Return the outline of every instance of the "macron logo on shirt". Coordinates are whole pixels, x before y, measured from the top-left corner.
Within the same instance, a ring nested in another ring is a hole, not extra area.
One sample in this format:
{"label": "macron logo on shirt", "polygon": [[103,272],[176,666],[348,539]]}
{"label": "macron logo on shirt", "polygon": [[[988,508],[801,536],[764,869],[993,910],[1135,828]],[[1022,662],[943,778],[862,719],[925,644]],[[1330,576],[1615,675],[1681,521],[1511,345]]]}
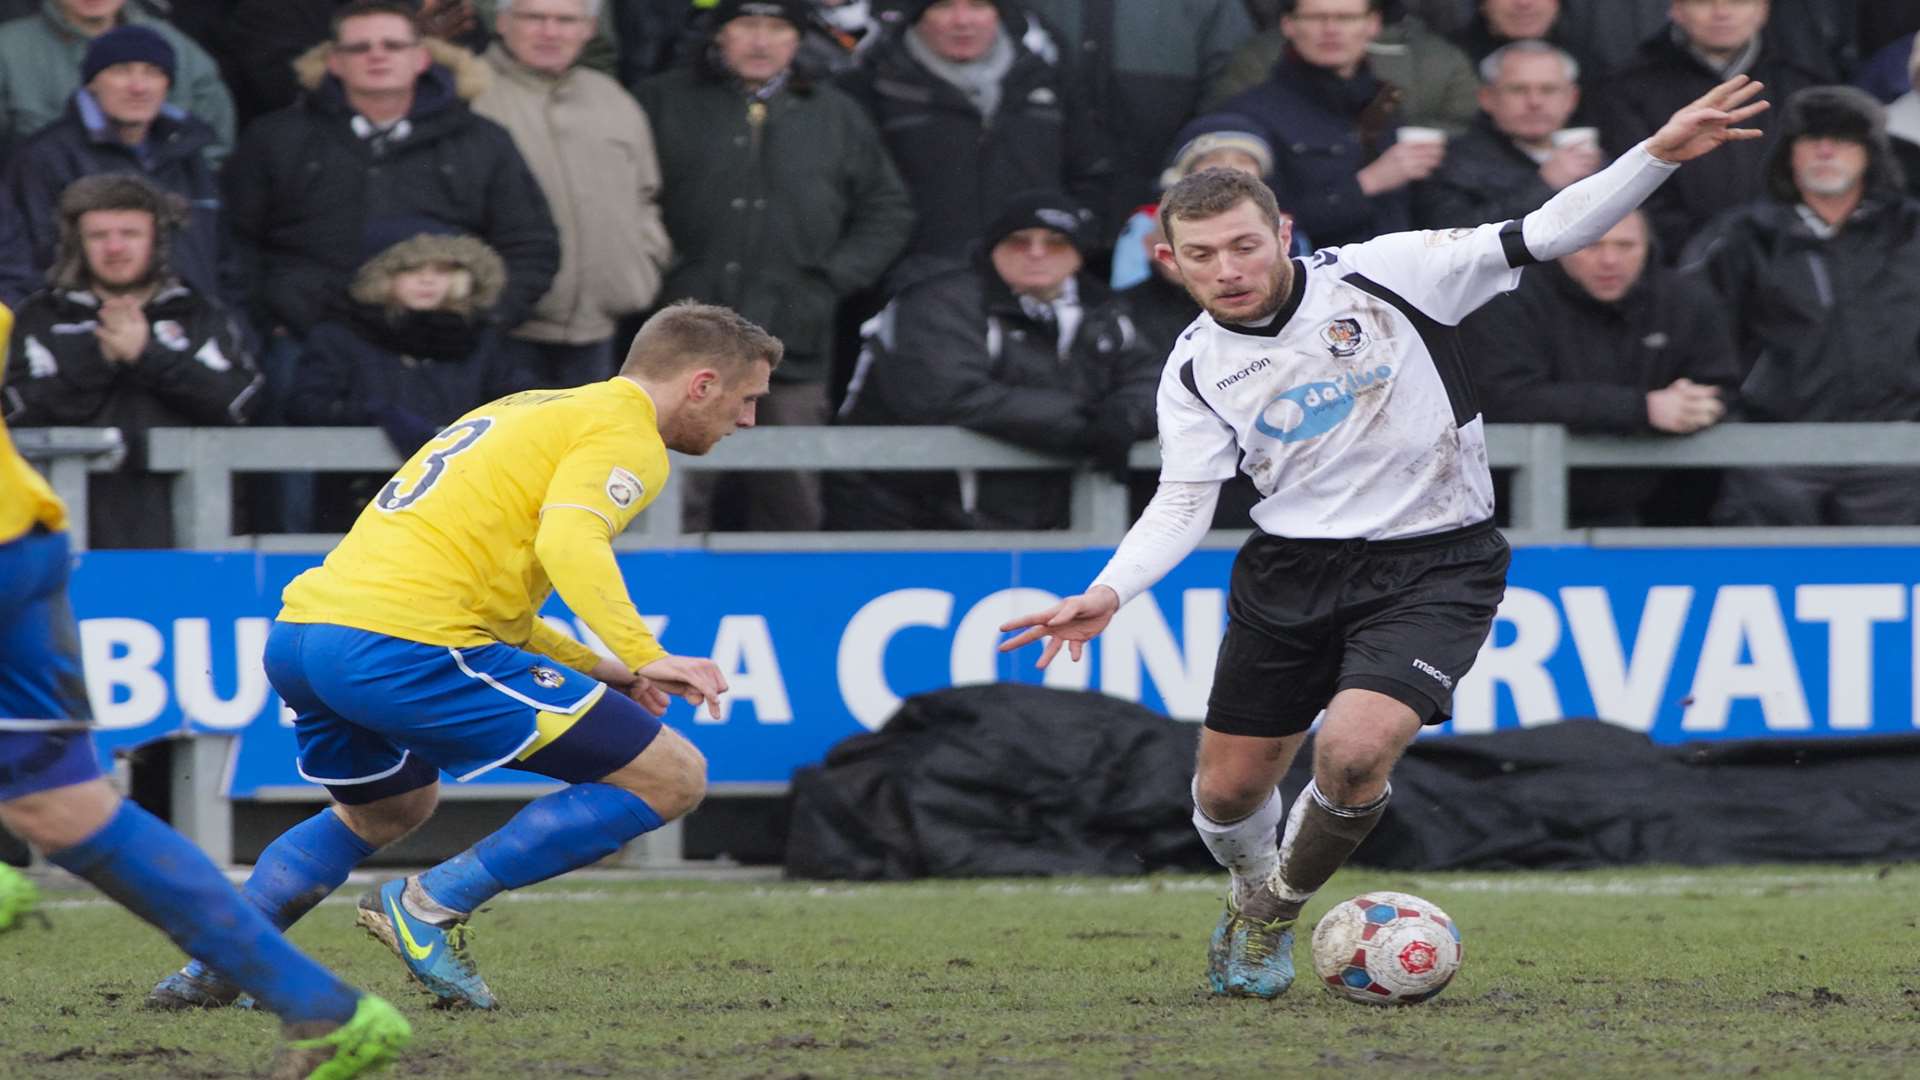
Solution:
{"label": "macron logo on shirt", "polygon": [[1263,356],[1215,383],[1216,389],[1223,390],[1272,365],[1271,358]]}

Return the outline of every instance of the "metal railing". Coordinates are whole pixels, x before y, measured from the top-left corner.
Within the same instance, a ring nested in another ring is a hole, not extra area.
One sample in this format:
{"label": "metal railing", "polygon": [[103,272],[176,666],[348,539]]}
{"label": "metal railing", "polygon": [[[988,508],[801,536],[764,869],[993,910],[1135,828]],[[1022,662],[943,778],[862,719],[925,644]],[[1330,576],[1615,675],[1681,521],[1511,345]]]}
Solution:
{"label": "metal railing", "polygon": [[[1667,545],[1920,544],[1920,528],[1614,529],[1570,530],[1567,519],[1569,472],[1576,468],[1698,468],[1810,465],[1920,465],[1920,423],[1880,424],[1727,425],[1688,437],[1611,437],[1574,435],[1555,425],[1495,425],[1487,428],[1490,464],[1513,471],[1510,540],[1516,544]],[[1115,545],[1130,524],[1127,486],[1069,459],[1033,452],[958,428],[762,428],[735,434],[705,457],[673,456],[675,470],[749,471],[982,469],[1074,471],[1070,527],[1061,531],[976,533],[888,532],[684,534],[681,529],[681,485],[670,484],[618,544],[623,551],[695,545],[720,550],[1065,549]],[[234,535],[234,476],[262,472],[386,472],[402,463],[382,433],[374,428],[212,428],[154,430],[148,437],[148,468],[174,475],[175,536],[184,548],[323,551],[338,538],[328,535]],[[232,807],[218,786],[232,736],[198,736],[177,747],[173,762],[175,822],[217,859],[231,862]],[[76,544],[84,544],[87,475],[119,466],[126,450],[116,429],[54,428],[14,432],[23,453],[46,469],[73,512]],[[633,863],[655,866],[679,862],[682,839],[677,824],[628,854]],[[511,791],[447,789],[449,794],[530,798],[546,788],[527,785]],[[1145,442],[1133,449],[1129,462],[1140,470],[1158,468],[1157,447]],[[320,799],[319,788],[263,792],[264,801]],[[1245,533],[1210,533],[1207,546],[1236,546]],[[768,794],[768,784],[732,792],[721,785],[718,794]]]}
{"label": "metal railing", "polygon": [[[685,546],[730,550],[1073,548],[1114,544],[1130,524],[1127,487],[1073,459],[1030,451],[962,429],[933,427],[757,428],[731,436],[703,458],[673,454],[675,470],[735,471],[992,469],[1074,471],[1070,528],[1045,532],[775,533],[685,534],[681,527],[681,485],[669,485],[617,545],[624,550]],[[1490,425],[1486,431],[1491,465],[1513,471],[1510,540],[1518,544],[1677,545],[1764,543],[1920,543],[1920,528],[1780,529],[1570,529],[1567,515],[1569,470],[1576,468],[1696,468],[1809,465],[1920,465],[1920,423],[1725,425],[1688,437],[1577,436],[1556,425]],[[182,546],[201,549],[313,550],[331,545],[331,536],[286,535],[236,536],[233,532],[233,476],[242,473],[303,471],[382,472],[401,463],[380,431],[370,428],[212,428],[155,430],[149,435],[149,468],[176,474],[175,534]],[[1135,446],[1129,462],[1143,471],[1158,468],[1158,448],[1150,442]],[[1236,544],[1242,532],[1210,535],[1212,546]]]}

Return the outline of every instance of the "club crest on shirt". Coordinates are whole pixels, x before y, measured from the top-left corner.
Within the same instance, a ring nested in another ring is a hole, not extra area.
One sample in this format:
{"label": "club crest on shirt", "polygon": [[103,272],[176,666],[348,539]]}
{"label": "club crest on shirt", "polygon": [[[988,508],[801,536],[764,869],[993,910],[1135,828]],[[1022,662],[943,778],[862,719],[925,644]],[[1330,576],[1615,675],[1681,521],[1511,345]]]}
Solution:
{"label": "club crest on shirt", "polygon": [[530,675],[537,686],[547,689],[554,689],[563,685],[564,679],[560,672],[552,668],[543,666],[533,666],[530,670]]}
{"label": "club crest on shirt", "polygon": [[1358,319],[1350,317],[1341,317],[1330,321],[1320,332],[1320,336],[1334,358],[1343,358],[1353,356],[1369,344],[1367,335]]}
{"label": "club crest on shirt", "polygon": [[190,343],[182,325],[176,320],[156,320],[151,325],[152,334],[165,348],[177,352],[186,350]]}
{"label": "club crest on shirt", "polygon": [[606,493],[613,503],[622,510],[633,505],[644,493],[644,486],[637,476],[624,468],[615,466],[611,471],[606,484]]}

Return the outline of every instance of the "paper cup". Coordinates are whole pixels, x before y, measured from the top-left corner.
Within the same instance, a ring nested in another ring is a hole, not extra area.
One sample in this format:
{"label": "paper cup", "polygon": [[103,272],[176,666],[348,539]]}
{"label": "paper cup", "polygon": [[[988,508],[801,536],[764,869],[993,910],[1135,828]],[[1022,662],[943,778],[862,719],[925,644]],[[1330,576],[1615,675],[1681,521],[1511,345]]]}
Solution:
{"label": "paper cup", "polygon": [[1408,143],[1444,143],[1447,137],[1446,132],[1439,128],[1415,126],[1402,126],[1397,129],[1396,133],[1397,141]]}
{"label": "paper cup", "polygon": [[1551,137],[1552,144],[1556,149],[1584,144],[1597,147],[1599,143],[1598,129],[1594,127],[1575,127],[1555,131]]}

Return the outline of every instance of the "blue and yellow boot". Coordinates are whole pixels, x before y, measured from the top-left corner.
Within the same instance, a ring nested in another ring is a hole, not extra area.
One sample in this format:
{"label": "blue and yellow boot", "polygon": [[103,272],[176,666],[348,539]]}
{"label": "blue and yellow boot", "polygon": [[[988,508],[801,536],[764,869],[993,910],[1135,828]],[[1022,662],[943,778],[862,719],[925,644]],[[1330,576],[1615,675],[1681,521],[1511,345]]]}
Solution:
{"label": "blue and yellow boot", "polygon": [[1296,915],[1284,914],[1284,902],[1264,883],[1242,904],[1230,888],[1226,912],[1214,933],[1214,943],[1210,949],[1210,967],[1216,950],[1224,952],[1220,965],[1210,971],[1210,985],[1215,994],[1272,999],[1287,991],[1295,977],[1292,953]]}
{"label": "blue and yellow boot", "polygon": [[494,1009],[497,1002],[468,953],[472,934],[465,921],[456,920],[441,924],[419,918],[407,910],[403,900],[409,880],[395,879],[382,884],[359,900],[356,922],[400,957],[415,981],[438,997],[442,1007]]}

